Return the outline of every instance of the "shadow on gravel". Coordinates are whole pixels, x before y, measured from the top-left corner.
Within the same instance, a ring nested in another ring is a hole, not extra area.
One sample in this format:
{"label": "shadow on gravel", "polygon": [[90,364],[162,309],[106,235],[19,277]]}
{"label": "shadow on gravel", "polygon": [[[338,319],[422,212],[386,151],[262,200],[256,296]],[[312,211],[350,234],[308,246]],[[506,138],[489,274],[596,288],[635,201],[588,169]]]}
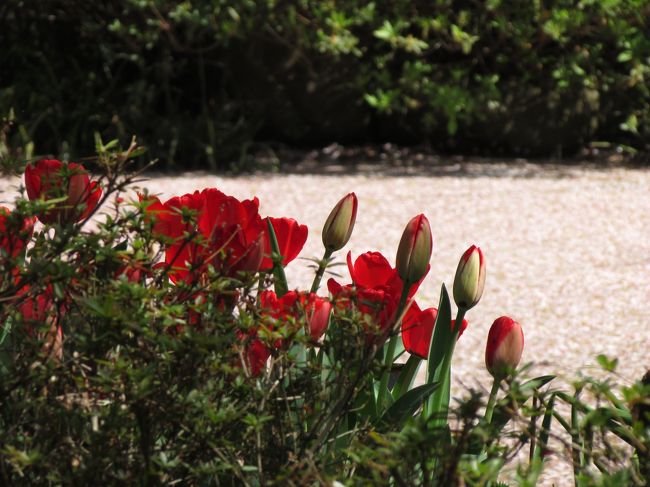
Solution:
{"label": "shadow on gravel", "polygon": [[[401,148],[387,143],[382,146],[344,147],[335,143],[322,149],[309,151],[290,149],[273,150],[269,149],[259,152],[244,165],[243,171],[228,173],[221,176],[244,176],[248,174],[317,175],[322,176],[363,175],[383,177],[422,177],[513,178],[530,179],[537,178],[554,179],[583,177],[586,172],[604,172],[623,169],[650,169],[648,161],[640,162],[616,151],[604,152],[587,152],[579,158],[546,160],[531,160],[520,158],[488,158],[469,156],[447,156],[433,153],[424,149]],[[167,176],[171,174],[157,174],[147,173],[148,177]],[[196,176],[201,173],[189,173]]]}

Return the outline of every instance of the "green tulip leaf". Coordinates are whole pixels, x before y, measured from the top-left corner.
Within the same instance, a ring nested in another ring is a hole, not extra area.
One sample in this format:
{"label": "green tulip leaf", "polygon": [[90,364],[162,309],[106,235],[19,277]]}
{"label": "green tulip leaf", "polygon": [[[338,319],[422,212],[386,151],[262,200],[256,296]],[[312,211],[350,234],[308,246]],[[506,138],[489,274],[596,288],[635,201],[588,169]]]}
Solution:
{"label": "green tulip leaf", "polygon": [[393,399],[398,399],[411,388],[420,366],[422,359],[415,355],[411,355],[405,364],[403,364],[400,374],[392,389],[392,395]]}
{"label": "green tulip leaf", "polygon": [[437,383],[441,384],[441,388],[431,395],[425,409],[428,417],[441,417],[444,411],[448,411],[450,379],[446,377],[447,373],[442,371],[444,359],[445,355],[450,348],[451,341],[453,338],[451,327],[451,306],[449,297],[445,285],[442,284],[440,300],[432,338],[429,351],[427,368],[427,383]]}
{"label": "green tulip leaf", "polygon": [[555,379],[556,375],[543,375],[545,376],[540,376],[529,380],[522,384],[519,388],[520,392],[525,392],[537,390],[550,382]]}
{"label": "green tulip leaf", "polygon": [[451,328],[451,306],[449,297],[445,286],[443,283],[441,290],[440,300],[432,338],[428,356],[428,380],[431,382],[435,380],[434,377],[442,362],[444,355],[449,347],[449,343],[452,337]]}
{"label": "green tulip leaf", "polygon": [[274,276],[274,285],[276,294],[279,298],[288,292],[288,285],[282,262],[282,257],[279,249],[279,245],[277,239],[273,226],[270,219],[267,219],[267,230],[268,230],[272,256],[273,266],[272,272]]}
{"label": "green tulip leaf", "polygon": [[383,415],[381,419],[381,424],[390,425],[398,425],[402,423],[407,419],[412,416],[428,397],[439,387],[439,383],[429,383],[414,388],[405,393],[390,406]]}

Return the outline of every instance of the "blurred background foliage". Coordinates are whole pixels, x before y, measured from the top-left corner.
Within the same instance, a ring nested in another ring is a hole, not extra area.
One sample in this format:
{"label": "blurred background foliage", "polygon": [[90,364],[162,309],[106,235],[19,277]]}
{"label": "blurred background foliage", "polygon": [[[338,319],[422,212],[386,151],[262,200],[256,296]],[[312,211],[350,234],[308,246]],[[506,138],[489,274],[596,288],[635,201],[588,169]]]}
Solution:
{"label": "blurred background foliage", "polygon": [[13,118],[13,128],[2,135],[7,144],[26,148],[23,155],[52,154],[75,159],[93,153],[95,132],[107,139],[129,139],[134,133],[164,168],[234,168],[257,150],[277,143],[306,148],[330,143],[357,144],[388,142],[429,145],[435,150],[467,154],[557,157],[572,155],[590,142],[607,142],[647,151],[650,132],[650,40],[648,36],[649,0],[397,0],[389,2],[282,0],[108,0],[100,3],[81,0],[5,0],[0,3],[0,116]]}

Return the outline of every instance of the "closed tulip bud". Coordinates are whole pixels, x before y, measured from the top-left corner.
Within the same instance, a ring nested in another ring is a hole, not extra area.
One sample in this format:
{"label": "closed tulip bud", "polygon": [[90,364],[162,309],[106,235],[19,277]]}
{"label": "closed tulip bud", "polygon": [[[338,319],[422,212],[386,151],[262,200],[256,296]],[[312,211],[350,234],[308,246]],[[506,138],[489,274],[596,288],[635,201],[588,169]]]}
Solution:
{"label": "closed tulip bud", "polygon": [[403,281],[409,283],[416,283],[427,273],[432,252],[432,238],[430,226],[426,217],[422,213],[409,221],[402,235],[397,252],[396,265],[398,273]]}
{"label": "closed tulip bud", "polygon": [[511,318],[506,316],[502,316],[494,321],[489,331],[486,349],[485,358],[486,366],[491,375],[495,377],[502,377],[517,367],[522,355],[524,344],[524,335],[520,324]]}
{"label": "closed tulip bud", "polygon": [[313,308],[311,315],[308,322],[309,332],[312,339],[317,340],[324,335],[327,328],[332,308],[332,304],[329,300],[321,298],[313,294],[311,294],[313,302],[312,306]]}
{"label": "closed tulip bud", "polygon": [[467,310],[475,306],[479,301],[483,293],[486,274],[486,264],[482,252],[480,248],[473,245],[462,255],[456,273],[453,286],[453,297],[458,307]]}
{"label": "closed tulip bud", "polygon": [[329,215],[323,228],[322,235],[323,244],[327,250],[332,252],[339,250],[345,246],[349,240],[355,224],[357,212],[358,202],[356,195],[352,192],[341,199],[332,210]]}

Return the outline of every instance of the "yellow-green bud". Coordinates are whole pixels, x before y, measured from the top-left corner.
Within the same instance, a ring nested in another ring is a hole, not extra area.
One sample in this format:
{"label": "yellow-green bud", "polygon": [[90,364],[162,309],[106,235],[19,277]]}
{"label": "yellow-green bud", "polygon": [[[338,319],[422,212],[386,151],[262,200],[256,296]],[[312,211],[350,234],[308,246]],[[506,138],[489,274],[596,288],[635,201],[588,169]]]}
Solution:
{"label": "yellow-green bud", "polygon": [[454,281],[453,290],[454,299],[458,307],[467,310],[475,306],[479,301],[483,293],[486,274],[486,267],[484,258],[480,248],[473,245],[463,254],[459,262]]}
{"label": "yellow-green bud", "polygon": [[349,240],[356,220],[358,202],[355,194],[353,191],[341,199],[332,210],[329,215],[323,228],[322,237],[323,243],[326,249],[332,252],[339,250],[345,246]]}
{"label": "yellow-green bud", "polygon": [[432,238],[430,226],[426,217],[422,213],[409,221],[402,235],[397,252],[396,265],[398,273],[402,280],[406,283],[412,284],[418,282],[427,273],[432,252]]}

